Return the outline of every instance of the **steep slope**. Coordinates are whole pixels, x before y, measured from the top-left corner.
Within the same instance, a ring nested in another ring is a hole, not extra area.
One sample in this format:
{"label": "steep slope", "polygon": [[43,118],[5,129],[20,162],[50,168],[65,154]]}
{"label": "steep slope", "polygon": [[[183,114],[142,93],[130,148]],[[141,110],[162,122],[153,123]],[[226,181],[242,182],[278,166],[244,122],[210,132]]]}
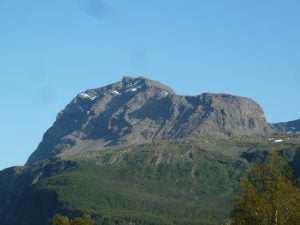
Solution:
{"label": "steep slope", "polygon": [[118,148],[135,144],[154,143],[162,140],[187,137],[210,137],[215,139],[258,134],[267,134],[274,130],[267,124],[261,107],[251,99],[224,94],[211,94],[207,93],[197,96],[183,96],[177,95],[168,87],[160,83],[141,77],[136,78],[124,77],[122,81],[100,88],[88,90],[77,95],[65,109],[58,114],[57,119],[53,125],[45,134],[42,141],[36,150],[29,158],[27,164],[33,163],[39,160],[48,159],[58,156],[66,156],[83,154],[87,152],[100,151],[107,148]]}
{"label": "steep slope", "polygon": [[50,220],[55,212],[57,204],[56,194],[43,192],[34,192],[35,197],[24,201],[25,196],[32,192],[34,187],[42,180],[46,179],[53,176],[57,176],[62,173],[70,171],[76,167],[76,163],[71,161],[55,161],[51,162],[41,161],[34,165],[23,167],[13,167],[0,171],[0,224],[6,225],[15,224],[41,224],[41,218],[44,219],[44,223],[49,224]]}

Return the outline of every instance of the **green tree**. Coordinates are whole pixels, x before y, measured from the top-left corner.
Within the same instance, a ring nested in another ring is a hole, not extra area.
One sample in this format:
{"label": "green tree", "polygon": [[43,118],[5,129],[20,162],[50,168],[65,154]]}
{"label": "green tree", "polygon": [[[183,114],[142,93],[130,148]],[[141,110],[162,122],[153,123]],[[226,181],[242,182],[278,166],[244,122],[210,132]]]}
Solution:
{"label": "green tree", "polygon": [[61,215],[55,215],[53,219],[52,225],[94,225],[95,223],[95,221],[90,215],[86,214],[81,217],[77,217],[72,220],[71,221],[68,217]]}
{"label": "green tree", "polygon": [[89,215],[85,214],[84,216],[75,218],[75,219],[71,221],[71,225],[93,225],[95,224],[95,220]]}
{"label": "green tree", "polygon": [[299,224],[300,218],[300,191],[293,181],[291,170],[285,160],[280,157],[276,152],[272,152],[267,162],[263,163],[263,162],[256,163],[253,168],[245,179],[241,181],[241,187],[243,192],[242,196],[236,199],[234,203],[234,207],[231,215],[232,225],[295,225]]}
{"label": "green tree", "polygon": [[53,221],[52,225],[70,225],[70,221],[68,217],[61,215],[55,215],[53,219]]}

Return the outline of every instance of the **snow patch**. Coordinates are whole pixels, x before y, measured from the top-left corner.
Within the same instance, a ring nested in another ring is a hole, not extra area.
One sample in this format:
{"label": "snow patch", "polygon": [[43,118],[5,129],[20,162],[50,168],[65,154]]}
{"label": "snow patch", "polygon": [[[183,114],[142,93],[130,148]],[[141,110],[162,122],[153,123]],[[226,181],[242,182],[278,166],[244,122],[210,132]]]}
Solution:
{"label": "snow patch", "polygon": [[276,143],[279,143],[284,141],[282,139],[278,139],[273,141]]}
{"label": "snow patch", "polygon": [[163,95],[166,96],[170,95],[169,94],[167,91],[163,91]]}
{"label": "snow patch", "polygon": [[86,99],[84,98],[88,98],[92,97],[88,94],[83,92],[84,93],[80,93],[79,96],[80,97]]}
{"label": "snow patch", "polygon": [[133,85],[135,87],[131,88],[132,93],[133,92],[137,91],[137,90],[142,88],[142,85],[138,85],[136,81]]}
{"label": "snow patch", "polygon": [[115,90],[111,92],[116,95],[121,95],[121,93]]}
{"label": "snow patch", "polygon": [[98,97],[96,96],[91,96],[88,94],[84,92],[83,92],[79,94],[79,97],[83,99],[89,99],[93,101],[94,100]]}
{"label": "snow patch", "polygon": [[296,130],[296,128],[295,127],[291,127],[292,130]]}

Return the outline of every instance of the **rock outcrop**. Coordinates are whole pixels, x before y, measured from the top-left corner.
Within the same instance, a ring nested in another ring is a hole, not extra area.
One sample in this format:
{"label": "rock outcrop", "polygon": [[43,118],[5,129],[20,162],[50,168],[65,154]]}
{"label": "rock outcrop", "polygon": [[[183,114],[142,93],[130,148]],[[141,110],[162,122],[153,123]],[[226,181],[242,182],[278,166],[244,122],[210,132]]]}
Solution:
{"label": "rock outcrop", "polygon": [[112,148],[136,144],[151,143],[166,139],[189,137],[227,138],[246,135],[265,134],[273,132],[273,128],[267,123],[262,109],[257,103],[250,99],[226,94],[214,94],[206,93],[196,96],[184,96],[178,95],[170,88],[160,83],[141,77],[136,78],[125,77],[120,81],[102,88],[92,89],[78,94],[65,109],[58,114],[57,119],[51,128],[45,133],[42,141],[36,150],[29,158],[27,164],[30,164],[39,160],[48,159],[59,156],[83,154],[87,151],[100,151],[106,148]]}

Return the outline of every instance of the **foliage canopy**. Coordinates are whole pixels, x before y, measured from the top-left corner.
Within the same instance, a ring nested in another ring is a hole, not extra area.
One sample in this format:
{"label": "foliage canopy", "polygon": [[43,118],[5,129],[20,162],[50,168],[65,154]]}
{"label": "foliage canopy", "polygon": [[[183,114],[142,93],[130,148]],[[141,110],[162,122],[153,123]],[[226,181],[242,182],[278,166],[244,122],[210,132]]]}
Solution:
{"label": "foliage canopy", "polygon": [[232,221],[232,225],[268,225],[272,224],[277,225],[295,225],[299,224],[300,218],[300,191],[293,179],[291,170],[285,160],[280,157],[276,152],[272,152],[266,163],[260,162],[255,164],[253,168],[245,179],[241,181],[241,187],[243,191],[242,196],[236,199],[234,203],[234,207],[231,215]]}
{"label": "foliage canopy", "polygon": [[86,214],[81,217],[77,217],[72,220],[71,221],[68,217],[61,215],[56,215],[54,216],[52,225],[94,225],[95,223],[94,219],[90,216],[90,215]]}

